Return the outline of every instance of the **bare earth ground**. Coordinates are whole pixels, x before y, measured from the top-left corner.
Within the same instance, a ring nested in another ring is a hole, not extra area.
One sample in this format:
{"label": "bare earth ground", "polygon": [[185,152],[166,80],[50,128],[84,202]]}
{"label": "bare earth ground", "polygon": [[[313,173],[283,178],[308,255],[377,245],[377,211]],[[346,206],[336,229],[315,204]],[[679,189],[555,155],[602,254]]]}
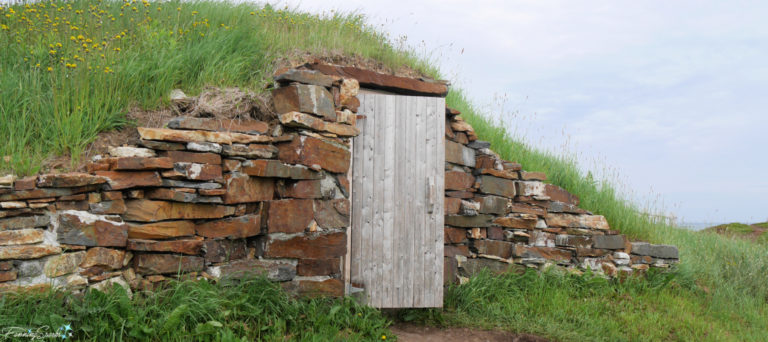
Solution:
{"label": "bare earth ground", "polygon": [[407,342],[548,342],[549,340],[534,335],[522,334],[516,334],[500,331],[495,331],[477,330],[466,328],[444,328],[416,325],[405,323],[398,323],[389,328],[398,337],[398,341]]}

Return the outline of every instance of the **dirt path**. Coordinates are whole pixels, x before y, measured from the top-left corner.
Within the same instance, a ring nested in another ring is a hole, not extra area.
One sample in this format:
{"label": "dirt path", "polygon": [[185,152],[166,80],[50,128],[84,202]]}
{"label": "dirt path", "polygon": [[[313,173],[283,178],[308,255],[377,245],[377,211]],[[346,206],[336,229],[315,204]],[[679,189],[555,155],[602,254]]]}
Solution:
{"label": "dirt path", "polygon": [[398,337],[398,341],[407,342],[548,342],[549,340],[533,335],[508,333],[508,332],[495,331],[475,330],[467,328],[442,328],[416,325],[401,323],[399,323],[389,328]]}

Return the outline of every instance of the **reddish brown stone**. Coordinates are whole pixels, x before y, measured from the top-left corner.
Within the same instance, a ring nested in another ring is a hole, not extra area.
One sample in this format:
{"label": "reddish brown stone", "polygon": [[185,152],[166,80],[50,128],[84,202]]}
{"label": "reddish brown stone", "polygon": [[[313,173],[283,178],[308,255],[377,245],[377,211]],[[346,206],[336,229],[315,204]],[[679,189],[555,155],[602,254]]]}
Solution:
{"label": "reddish brown stone", "polygon": [[242,259],[246,257],[248,252],[246,240],[242,239],[232,240],[226,239],[222,240],[216,239],[215,240],[209,239],[204,241],[205,259],[206,263],[214,263],[229,262],[227,261]]}
{"label": "reddish brown stone", "polygon": [[337,136],[350,137],[357,136],[360,132],[355,126],[341,123],[331,122],[327,122],[322,119],[309,115],[298,112],[287,112],[289,113],[280,114],[279,119],[282,124],[287,127],[293,127],[304,128],[319,132],[325,132],[337,135]]}
{"label": "reddish brown stone", "polygon": [[83,268],[100,267],[107,270],[122,269],[125,256],[125,251],[107,248],[97,247],[89,248],[86,253],[84,259],[80,265]]}
{"label": "reddish brown stone", "polygon": [[198,193],[203,196],[222,196],[226,194],[226,189],[200,189],[199,188]]}
{"label": "reddish brown stone", "polygon": [[494,220],[493,223],[503,227],[509,228],[526,229],[533,229],[536,225],[538,221],[538,217],[534,215],[526,214],[511,214],[506,217],[500,217]]}
{"label": "reddish brown stone", "polygon": [[40,176],[37,182],[37,187],[52,187],[56,188],[65,187],[77,187],[89,185],[102,184],[106,182],[105,179],[85,173],[66,173],[62,174],[46,174]]}
{"label": "reddish brown stone", "polygon": [[506,259],[511,258],[514,254],[515,248],[515,244],[509,242],[493,240],[475,240],[473,243],[474,248],[476,249],[478,254],[491,255]]}
{"label": "reddish brown stone", "polygon": [[481,168],[480,173],[485,175],[489,175],[502,178],[514,180],[518,179],[518,172],[516,171],[504,170],[486,169],[482,169]]}
{"label": "reddish brown stone", "polygon": [[308,199],[323,198],[323,180],[303,180],[286,185],[280,192],[281,197]]}
{"label": "reddish brown stone", "polygon": [[322,86],[327,88],[332,86],[332,84],[337,83],[338,77],[325,75],[320,72],[309,70],[304,70],[290,69],[273,77],[274,80],[282,85],[288,84],[292,82]]}
{"label": "reddish brown stone", "polygon": [[495,165],[498,159],[492,156],[488,155],[477,155],[476,158],[476,163],[475,168],[479,170],[488,169],[495,169]]}
{"label": "reddish brown stone", "polygon": [[252,120],[212,118],[178,117],[168,122],[168,127],[172,129],[201,130],[227,132],[231,131],[245,133],[257,133],[262,134],[267,132],[268,128],[268,124],[262,121]]}
{"label": "reddish brown stone", "polygon": [[302,259],[298,261],[297,270],[297,275],[302,276],[320,276],[333,275],[341,272],[341,263],[340,265],[341,258],[334,258],[330,259]]}
{"label": "reddish brown stone", "polygon": [[472,192],[466,191],[446,191],[445,194],[446,196],[451,198],[466,199],[470,199],[474,197],[476,195]]}
{"label": "reddish brown stone", "polygon": [[251,176],[262,177],[266,177],[289,178],[291,174],[291,166],[282,163],[276,160],[253,160],[242,166],[242,172]]}
{"label": "reddish brown stone", "polygon": [[47,245],[23,245],[21,246],[4,246],[0,247],[0,260],[17,259],[35,259],[54,254],[60,254],[62,251],[60,247]]}
{"label": "reddish brown stone", "polygon": [[552,247],[532,247],[519,244],[515,246],[515,256],[525,258],[542,258],[548,260],[559,262],[567,262],[571,260],[573,256],[572,252],[570,251]]}
{"label": "reddish brown stone", "polygon": [[507,179],[491,176],[486,175],[478,176],[478,180],[480,183],[479,191],[483,193],[497,195],[510,198],[514,197],[516,193],[515,188],[515,182]]}
{"label": "reddish brown stone", "polygon": [[114,246],[121,247],[126,245],[128,225],[120,221],[119,217],[114,217],[94,215],[83,211],[68,211],[61,213],[59,220],[60,223],[57,232],[59,242],[73,245],[94,246],[102,246],[107,247]]}
{"label": "reddish brown stone", "polygon": [[170,158],[137,157],[123,157],[121,158],[115,158],[113,170],[144,170],[167,169],[173,168],[173,163]]}
{"label": "reddish brown stone", "polygon": [[486,227],[490,225],[493,218],[493,216],[489,215],[463,216],[455,215],[445,215],[445,224],[456,227],[463,227],[467,228],[480,227]]}
{"label": "reddish brown stone", "polygon": [[369,70],[352,67],[339,66],[317,63],[313,63],[304,65],[307,69],[319,71],[327,75],[339,76],[345,78],[356,79],[362,87],[369,88],[380,89],[402,94],[411,95],[444,96],[448,93],[448,89],[445,84],[437,82],[427,82],[412,78],[408,78],[374,72]]}
{"label": "reddish brown stone", "polygon": [[543,181],[547,179],[546,174],[542,172],[530,172],[522,171],[520,172],[521,176],[521,180],[534,180]]}
{"label": "reddish brown stone", "polygon": [[277,113],[280,114],[291,112],[301,112],[314,114],[329,121],[335,121],[336,119],[333,97],[331,93],[323,87],[311,85],[304,85],[296,84],[274,89],[272,92],[272,102]]}
{"label": "reddish brown stone", "polygon": [[445,190],[464,190],[472,187],[475,181],[475,179],[471,174],[463,172],[457,171],[449,171],[445,173]]}
{"label": "reddish brown stone", "polygon": [[445,161],[451,163],[462,165],[470,167],[475,167],[476,159],[476,154],[475,150],[467,147],[462,144],[450,141],[445,141]]}
{"label": "reddish brown stone", "polygon": [[94,184],[81,187],[71,188],[47,188],[17,191],[15,191],[5,194],[0,194],[0,202],[11,201],[15,201],[33,199],[48,198],[66,196],[79,193],[90,192],[98,190],[101,185],[99,184]]}
{"label": "reddish brown stone", "polygon": [[546,215],[546,210],[542,208],[528,204],[512,202],[509,207],[511,213],[516,213],[529,214],[533,215],[542,216]]}
{"label": "reddish brown stone", "polygon": [[579,257],[601,257],[611,252],[609,251],[599,249],[585,248],[577,248],[576,251],[576,256]]}
{"label": "reddish brown stone", "polygon": [[108,191],[106,192],[101,192],[102,200],[116,200],[123,199],[123,197],[122,192],[116,191]]}
{"label": "reddish brown stone", "polygon": [[453,140],[458,143],[462,145],[467,145],[469,142],[469,140],[464,132],[456,132]]}
{"label": "reddish brown stone", "polygon": [[459,211],[461,206],[461,198],[446,197],[445,199],[444,197],[444,214],[447,215],[453,215],[458,214]]}
{"label": "reddish brown stone", "polygon": [[56,210],[62,211],[63,210],[89,211],[90,206],[89,208],[89,203],[86,201],[67,201],[65,202],[57,202],[56,205]]}
{"label": "reddish brown stone", "polygon": [[351,97],[346,97],[340,100],[341,108],[344,109],[348,109],[353,112],[358,112],[358,110],[360,106],[360,100],[355,96]]}
{"label": "reddish brown stone", "polygon": [[222,163],[221,158],[219,154],[209,153],[202,153],[182,151],[163,151],[159,153],[161,156],[169,158],[173,163],[188,163],[209,164],[218,165]]}
{"label": "reddish brown stone", "polygon": [[589,228],[594,229],[602,229],[606,230],[610,228],[604,217],[599,215],[574,215],[568,214],[548,213],[545,218],[548,226],[553,227]]}
{"label": "reddish brown stone", "polygon": [[453,258],[457,255],[461,255],[466,257],[470,256],[470,252],[468,246],[464,245],[445,245],[444,248],[444,256]]}
{"label": "reddish brown stone", "polygon": [[291,143],[278,145],[279,150],[278,157],[281,161],[291,164],[301,164],[313,168],[321,168],[328,171],[338,173],[344,173],[349,169],[351,158],[351,153],[347,148],[341,145],[324,140],[312,137],[301,136],[294,139]]}
{"label": "reddish brown stone", "polygon": [[241,167],[241,163],[239,160],[229,159],[224,159],[223,162],[222,167],[223,171],[228,172],[232,172],[239,171]]}
{"label": "reddish brown stone", "polygon": [[281,232],[286,233],[294,233],[303,232],[308,226],[312,220],[313,216],[313,204],[311,200],[305,200],[287,199],[285,200],[273,201],[269,203],[269,211],[267,225],[269,233]]}
{"label": "reddish brown stone", "polygon": [[349,215],[349,200],[345,199],[337,199],[333,200],[314,200],[314,218],[318,225],[323,228],[342,228],[350,226]]}
{"label": "reddish brown stone", "polygon": [[545,184],[545,192],[546,196],[549,196],[552,201],[556,201],[578,206],[580,201],[578,197],[557,186],[550,184]]}
{"label": "reddish brown stone", "polygon": [[17,278],[17,271],[13,270],[15,271],[0,271],[0,282],[4,282],[16,280]]}
{"label": "reddish brown stone", "polygon": [[171,274],[187,272],[202,271],[204,268],[204,260],[202,257],[190,256],[183,256],[167,254],[139,254],[134,257],[134,266],[137,272],[144,275],[159,274]]}
{"label": "reddish brown stone", "polygon": [[37,180],[37,176],[28,176],[30,177],[26,177],[19,179],[15,180],[14,185],[14,191],[30,190],[34,189],[36,185]]}
{"label": "reddish brown stone", "polygon": [[224,145],[222,148],[222,153],[224,156],[248,158],[252,159],[257,158],[273,158],[278,151],[276,147],[271,145],[251,144],[250,145],[235,144],[231,145]]}
{"label": "reddish brown stone", "polygon": [[130,172],[116,171],[97,171],[96,175],[107,178],[108,183],[112,190],[119,190],[137,187],[162,186],[162,180],[157,172],[147,171]]}
{"label": "reddish brown stone", "polygon": [[503,240],[504,238],[504,231],[502,228],[498,227],[488,227],[487,230],[487,237],[488,239],[497,240]]}
{"label": "reddish brown stone", "polygon": [[77,194],[75,195],[63,196],[58,199],[60,201],[81,201],[86,200],[87,197],[86,194]]}
{"label": "reddish brown stone", "polygon": [[155,241],[153,240],[128,240],[127,249],[129,250],[147,252],[168,252],[192,255],[196,255],[200,254],[204,242],[202,238],[198,239],[186,240]]}
{"label": "reddish brown stone", "polygon": [[93,203],[89,204],[90,212],[97,214],[120,214],[124,213],[127,209],[124,202],[121,198],[120,200],[109,201],[105,201],[97,203]]}
{"label": "reddish brown stone", "polygon": [[259,215],[247,215],[221,220],[203,223],[197,225],[196,230],[197,235],[203,236],[207,238],[243,238],[257,235],[261,233],[261,219]]}
{"label": "reddish brown stone", "polygon": [[267,242],[265,257],[274,258],[316,259],[324,259],[341,256],[346,253],[346,233],[342,232],[337,233],[323,234],[313,234],[294,237],[286,240],[279,240],[271,237]]}
{"label": "reddish brown stone", "polygon": [[1,262],[0,263],[0,271],[8,271],[13,269],[13,263],[10,261],[3,261]]}
{"label": "reddish brown stone", "polygon": [[230,132],[215,132],[196,130],[178,130],[158,128],[152,128],[138,127],[137,129],[142,139],[147,140],[155,140],[175,142],[208,142],[222,144],[242,143],[241,144],[265,142],[271,141],[270,137],[262,135],[254,135]]}
{"label": "reddish brown stone", "polygon": [[190,236],[195,234],[195,226],[193,222],[189,221],[167,221],[163,222],[160,222],[142,225],[130,225],[128,232],[128,238],[133,239],[162,239],[186,236]]}
{"label": "reddish brown stone", "polygon": [[142,199],[126,201],[127,211],[123,216],[127,221],[152,222],[164,220],[179,219],[209,219],[220,218],[234,214],[234,208],[225,206],[208,204],[199,204],[175,202],[157,201]]}
{"label": "reddish brown stone", "polygon": [[275,186],[274,180],[265,178],[249,177],[248,175],[237,173],[233,173],[225,175],[225,179],[227,192],[223,199],[225,204],[244,203],[255,202],[272,200],[274,198]]}
{"label": "reddish brown stone", "polygon": [[0,231],[4,230],[24,228],[29,228],[42,227],[47,226],[50,222],[50,217],[47,215],[41,215],[37,216],[29,216],[10,218],[4,219],[0,219]]}
{"label": "reddish brown stone", "polygon": [[222,169],[220,165],[189,163],[176,163],[173,171],[179,172],[184,178],[191,180],[207,181],[211,180],[222,179]]}
{"label": "reddish brown stone", "polygon": [[444,235],[445,243],[452,243],[456,244],[460,243],[464,243],[468,241],[467,236],[467,229],[462,228],[458,228],[444,227]]}
{"label": "reddish brown stone", "polygon": [[44,229],[21,229],[19,230],[0,231],[0,246],[20,245],[40,243],[44,240]]}

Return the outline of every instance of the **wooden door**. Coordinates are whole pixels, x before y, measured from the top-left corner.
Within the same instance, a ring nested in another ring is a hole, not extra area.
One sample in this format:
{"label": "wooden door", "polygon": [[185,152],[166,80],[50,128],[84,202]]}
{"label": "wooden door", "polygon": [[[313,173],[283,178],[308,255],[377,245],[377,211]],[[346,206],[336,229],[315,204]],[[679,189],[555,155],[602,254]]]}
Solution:
{"label": "wooden door", "polygon": [[361,102],[357,126],[362,133],[353,140],[352,221],[350,260],[350,283],[363,285],[368,304],[378,308],[443,307],[443,282],[444,166],[445,98],[362,93],[358,96]]}

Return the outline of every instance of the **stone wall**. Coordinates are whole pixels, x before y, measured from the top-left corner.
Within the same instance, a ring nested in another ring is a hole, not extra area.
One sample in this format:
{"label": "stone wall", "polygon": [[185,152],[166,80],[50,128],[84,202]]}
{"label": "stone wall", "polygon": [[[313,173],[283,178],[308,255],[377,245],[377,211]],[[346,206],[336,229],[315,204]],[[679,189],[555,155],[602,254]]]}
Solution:
{"label": "stone wall", "polygon": [[[118,146],[87,164],[87,172],[0,178],[0,290],[54,286],[78,290],[88,287],[101,288],[117,283],[132,289],[153,289],[170,278],[184,277],[203,278],[236,277],[257,273],[278,281],[289,291],[302,294],[339,296],[343,294],[343,257],[347,251],[347,234],[350,223],[349,178],[351,138],[356,135],[357,91],[361,86],[404,94],[445,97],[448,88],[442,83],[396,77],[360,69],[313,63],[277,74],[270,99],[276,115],[268,121],[240,118],[178,116],[161,128],[137,128],[140,139],[134,146]],[[521,165],[501,160],[453,110],[446,109],[446,281],[456,281],[486,266],[500,273],[514,267],[537,267],[551,263],[574,269],[591,268],[609,275],[666,266],[678,260],[675,247],[632,243],[608,227],[606,219],[578,208],[578,198],[545,181],[543,173],[521,171]]]}
{"label": "stone wall", "polygon": [[445,276],[445,282],[461,282],[486,267],[497,273],[521,270],[528,267],[538,268],[555,265],[579,272],[587,269],[610,276],[644,271],[651,267],[666,268],[678,261],[678,252],[675,246],[653,245],[642,242],[632,242],[611,227],[603,216],[595,215],[578,207],[580,198],[555,185],[547,183],[545,173],[524,171],[520,164],[503,160],[490,149],[490,143],[479,140],[472,127],[461,118],[458,111],[447,109],[446,113]]}
{"label": "stone wall", "polygon": [[61,286],[76,289],[88,287],[102,288],[116,282],[134,289],[152,289],[167,279],[181,276],[211,278],[263,273],[292,292],[338,296],[343,294],[342,261],[347,249],[350,205],[347,173],[350,166],[350,138],[358,133],[355,126],[358,84],[355,80],[326,75],[312,71],[291,70],[276,77],[272,100],[277,114],[270,123],[246,118],[228,119],[224,118],[176,117],[163,128],[137,128],[141,139],[137,145],[111,148],[108,156],[99,157],[87,166],[87,173],[48,174],[22,178],[4,177],[0,186],[0,289],[15,289],[21,286]]}

